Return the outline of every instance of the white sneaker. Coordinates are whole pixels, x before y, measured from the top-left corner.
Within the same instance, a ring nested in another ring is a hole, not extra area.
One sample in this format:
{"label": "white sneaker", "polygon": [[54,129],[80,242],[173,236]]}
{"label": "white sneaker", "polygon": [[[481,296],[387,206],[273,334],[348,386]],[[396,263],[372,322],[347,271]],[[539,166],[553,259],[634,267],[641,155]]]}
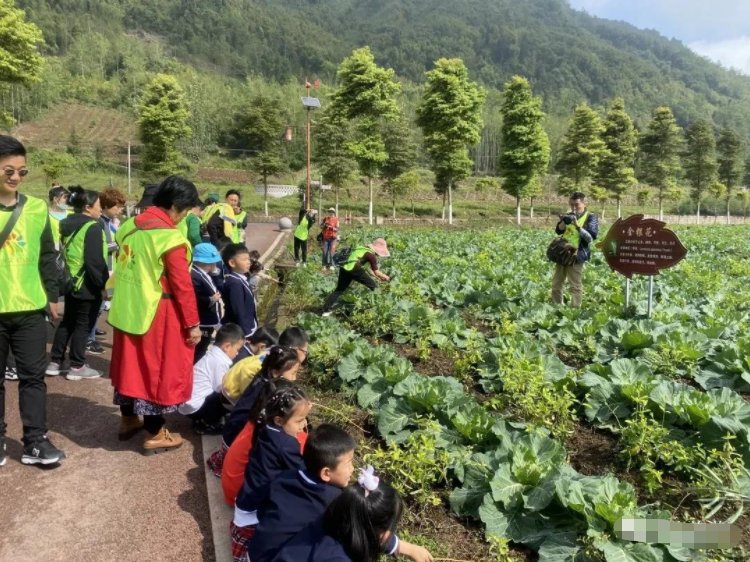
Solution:
{"label": "white sneaker", "polygon": [[332,311],[325,311],[327,312],[323,312],[321,316],[324,317],[330,317],[332,315]]}
{"label": "white sneaker", "polygon": [[49,376],[59,376],[61,373],[60,364],[56,362],[50,362],[47,367],[45,371],[45,374]]}
{"label": "white sneaker", "polygon": [[94,369],[90,368],[89,366],[84,364],[84,365],[78,368],[71,367],[66,377],[67,380],[75,381],[83,379],[90,379],[97,378],[101,377],[103,373]]}
{"label": "white sneaker", "polygon": [[15,367],[6,367],[6,369],[4,375],[5,380],[12,381],[17,381],[19,377],[18,378],[18,373]]}

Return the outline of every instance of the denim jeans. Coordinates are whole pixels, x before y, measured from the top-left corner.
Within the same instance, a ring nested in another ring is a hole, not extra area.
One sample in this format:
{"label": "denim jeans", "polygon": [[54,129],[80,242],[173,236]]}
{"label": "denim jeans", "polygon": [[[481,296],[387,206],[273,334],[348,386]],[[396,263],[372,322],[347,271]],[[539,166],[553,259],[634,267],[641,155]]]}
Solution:
{"label": "denim jeans", "polygon": [[322,263],[323,267],[333,266],[333,255],[335,251],[336,243],[336,238],[328,239],[329,240],[324,239],[322,243],[322,252],[323,250]]}

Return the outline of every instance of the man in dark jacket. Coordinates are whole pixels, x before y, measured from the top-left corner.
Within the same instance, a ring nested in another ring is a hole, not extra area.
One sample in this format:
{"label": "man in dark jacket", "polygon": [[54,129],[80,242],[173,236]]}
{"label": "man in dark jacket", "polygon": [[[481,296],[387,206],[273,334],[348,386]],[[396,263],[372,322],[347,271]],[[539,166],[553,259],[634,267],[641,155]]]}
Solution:
{"label": "man in dark jacket", "polygon": [[562,216],[556,226],[556,234],[563,236],[568,242],[577,248],[576,262],[570,265],[555,264],[555,270],[552,283],[552,301],[557,304],[562,304],[563,298],[563,286],[567,278],[571,287],[572,307],[580,307],[582,299],[582,278],[583,264],[590,259],[590,244],[598,237],[598,217],[586,209],[585,195],[581,192],[574,192],[569,199],[571,213]]}

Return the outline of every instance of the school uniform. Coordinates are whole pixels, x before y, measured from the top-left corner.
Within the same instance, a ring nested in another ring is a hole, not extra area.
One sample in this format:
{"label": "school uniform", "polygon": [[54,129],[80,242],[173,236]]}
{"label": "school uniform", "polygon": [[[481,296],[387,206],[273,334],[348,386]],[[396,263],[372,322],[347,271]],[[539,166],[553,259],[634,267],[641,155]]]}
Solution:
{"label": "school uniform", "polygon": [[304,468],[299,443],[296,438],[285,433],[281,427],[274,425],[267,425],[260,429],[260,433],[253,447],[253,452],[246,469],[244,482],[236,499],[234,515],[230,528],[232,540],[232,556],[235,561],[243,560],[247,551],[247,546],[253,535],[258,522],[257,511],[267,496],[272,482],[278,475],[287,470]]}
{"label": "school uniform", "polygon": [[226,447],[229,447],[245,425],[249,421],[249,415],[255,403],[260,396],[263,386],[268,383],[268,379],[264,377],[259,377],[252,382],[245,390],[233,407],[229,417],[225,424],[224,432],[222,436],[222,440]]}
{"label": "school uniform", "polygon": [[283,472],[290,469],[302,470],[304,466],[299,444],[296,438],[286,433],[281,427],[270,424],[262,428],[253,449],[253,453],[246,469],[243,485],[237,497],[234,522],[239,526],[258,525],[257,511],[261,504],[267,498],[272,481]]}
{"label": "school uniform", "polygon": [[282,546],[308,525],[320,517],[332,501],[341,494],[341,489],[311,476],[303,470],[292,470],[283,473],[271,484],[267,498],[258,511],[259,524],[248,548],[249,557],[252,562],[269,562]]}
{"label": "school uniform", "polygon": [[231,366],[231,359],[220,347],[212,346],[201,360],[195,364],[193,372],[193,386],[190,399],[177,408],[180,413],[189,417],[195,422],[203,423],[211,425],[218,424],[227,412],[226,406],[227,402],[221,393],[223,377]]}
{"label": "school uniform", "polygon": [[[281,549],[276,556],[272,558],[272,562],[353,562],[339,542],[325,533],[321,516],[315,523],[308,526],[285,545]],[[254,558],[250,559],[255,562]]]}
{"label": "school uniform", "polygon": [[224,316],[221,324],[234,323],[238,325],[242,328],[245,338],[250,337],[257,328],[258,323],[255,298],[248,281],[246,277],[240,274],[234,273],[229,273],[225,278],[221,293],[225,308]]}
{"label": "school uniform", "polygon": [[194,264],[191,269],[191,277],[197,303],[200,320],[201,340],[195,349],[194,358],[194,365],[205,355],[212,340],[216,327],[220,325],[221,321],[220,312],[220,303],[213,301],[211,297],[218,291],[217,284],[218,280]]}

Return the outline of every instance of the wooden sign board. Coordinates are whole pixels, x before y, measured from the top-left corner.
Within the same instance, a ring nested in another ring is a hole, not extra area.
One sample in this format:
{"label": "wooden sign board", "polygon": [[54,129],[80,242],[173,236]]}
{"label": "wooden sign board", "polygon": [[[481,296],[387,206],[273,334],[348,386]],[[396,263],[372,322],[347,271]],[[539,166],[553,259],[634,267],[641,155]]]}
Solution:
{"label": "wooden sign board", "polygon": [[643,215],[633,215],[625,219],[618,219],[609,230],[604,240],[596,245],[604,254],[607,262],[612,269],[629,278],[634,275],[655,276],[662,270],[672,267],[684,258],[687,252],[675,233],[665,227],[666,223],[655,219],[645,219]]}

